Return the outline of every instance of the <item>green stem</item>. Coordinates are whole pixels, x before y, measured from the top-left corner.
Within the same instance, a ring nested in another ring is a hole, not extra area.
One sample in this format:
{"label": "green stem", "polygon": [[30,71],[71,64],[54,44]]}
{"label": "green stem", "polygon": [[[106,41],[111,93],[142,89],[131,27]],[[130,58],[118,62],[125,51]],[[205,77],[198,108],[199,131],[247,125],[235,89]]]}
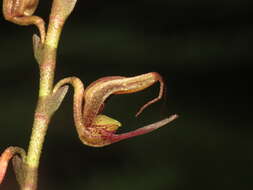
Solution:
{"label": "green stem", "polygon": [[41,154],[45,137],[51,117],[50,111],[48,109],[47,104],[47,100],[52,94],[52,90],[53,86],[54,76],[56,61],[56,52],[58,45],[59,39],[64,22],[60,19],[55,16],[56,15],[51,14],[50,21],[45,43],[44,42],[39,63],[40,69],[40,81],[39,96],[37,106],[34,117],[34,121],[27,155],[26,160],[26,175],[24,181],[22,185],[21,190],[35,190],[37,187],[37,173]]}
{"label": "green stem", "polygon": [[39,94],[37,106],[35,111],[33,127],[29,145],[26,159],[24,165],[24,179],[21,183],[21,190],[37,190],[37,180],[39,163],[43,146],[44,141],[50,120],[54,112],[59,106],[67,91],[67,88],[62,88],[59,94],[55,96],[52,92],[53,88],[54,77],[56,62],[56,53],[62,29],[65,22],[67,18],[73,10],[77,0],[54,0],[52,6],[48,28],[45,41],[42,45],[35,35],[34,42],[34,51],[35,57],[39,64],[40,72],[40,77]]}

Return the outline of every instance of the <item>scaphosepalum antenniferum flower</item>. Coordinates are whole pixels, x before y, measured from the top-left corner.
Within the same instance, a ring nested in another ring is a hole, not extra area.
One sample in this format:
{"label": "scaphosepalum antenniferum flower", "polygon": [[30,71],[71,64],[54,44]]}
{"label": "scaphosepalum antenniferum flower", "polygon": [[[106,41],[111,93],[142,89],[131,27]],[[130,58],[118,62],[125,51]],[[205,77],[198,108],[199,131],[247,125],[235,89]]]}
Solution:
{"label": "scaphosepalum antenniferum flower", "polygon": [[19,25],[29,25],[33,24],[37,26],[39,30],[40,36],[36,35],[33,36],[33,43],[34,55],[38,63],[40,71],[40,81],[38,101],[34,116],[34,120],[31,137],[27,153],[22,148],[16,147],[7,147],[0,157],[0,185],[4,177],[9,161],[12,159],[17,180],[21,190],[37,190],[37,185],[38,167],[44,140],[50,120],[54,113],[60,106],[68,90],[67,84],[72,85],[74,89],[73,108],[75,125],[80,139],[84,144],[95,147],[101,147],[132,137],[144,134],[150,132],[167,124],[178,117],[174,115],[154,123],[143,127],[136,130],[121,134],[116,134],[116,130],[121,126],[120,122],[102,114],[101,114],[105,105],[105,101],[111,94],[127,94],[141,91],[151,86],[156,82],[160,82],[160,91],[158,96],[141,107],[136,115],[138,115],[148,106],[161,99],[163,95],[164,83],[161,76],[157,73],[153,72],[132,77],[112,76],[101,78],[92,83],[85,89],[80,79],[76,77],[69,77],[61,80],[54,86],[54,77],[56,61],[56,52],[61,32],[64,24],[76,4],[76,0],[53,0],[48,27],[46,31],[45,26],[43,19],[33,14],[38,5],[39,0],[3,0],[3,14],[5,19]]}
{"label": "scaphosepalum antenniferum flower", "polygon": [[164,84],[162,77],[157,73],[153,72],[133,77],[111,76],[102,78],[90,84],[85,90],[81,81],[76,77],[65,78],[57,83],[54,89],[55,92],[61,87],[68,83],[72,85],[75,89],[73,108],[75,125],[80,139],[84,144],[95,147],[102,147],[122,140],[150,132],[166,124],[175,119],[178,115],[174,115],[161,121],[141,128],[134,131],[122,134],[115,134],[116,130],[122,125],[117,121],[107,116],[101,114],[105,105],[105,101],[111,94],[125,94],[137,92],[149,87],[159,80],[160,84],[160,91],[158,97],[150,101],[140,108],[136,115],[137,116],[148,106],[161,99],[163,94]]}

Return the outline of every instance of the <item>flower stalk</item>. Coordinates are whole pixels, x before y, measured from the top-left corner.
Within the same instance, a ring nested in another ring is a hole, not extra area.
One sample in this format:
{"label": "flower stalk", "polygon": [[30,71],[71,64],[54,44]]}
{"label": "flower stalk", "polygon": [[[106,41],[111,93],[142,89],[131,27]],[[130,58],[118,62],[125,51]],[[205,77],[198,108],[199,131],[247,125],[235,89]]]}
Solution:
{"label": "flower stalk", "polygon": [[76,0],[68,1],[70,0],[54,0],[52,6],[48,28],[46,35],[45,43],[41,43],[38,39],[38,37],[34,37],[34,53],[39,65],[40,73],[40,79],[39,96],[37,106],[34,117],[34,122],[30,141],[26,161],[27,171],[31,171],[26,174],[21,190],[35,190],[37,187],[37,171],[39,166],[39,162],[46,133],[47,131],[50,120],[53,114],[59,107],[64,97],[67,92],[67,87],[60,88],[57,93],[52,93],[54,78],[55,69],[56,63],[56,57],[57,49],[62,29],[65,22],[67,18],[73,10]]}
{"label": "flower stalk", "polygon": [[23,1],[3,0],[3,11],[5,19],[10,21],[16,24],[25,25],[33,24],[37,26],[40,32],[40,37],[36,35],[33,36],[34,55],[38,63],[40,72],[40,76],[39,93],[37,105],[34,116],[34,121],[30,140],[27,155],[22,150],[22,160],[13,155],[17,153],[21,153],[20,148],[15,148],[11,147],[6,149],[0,158],[0,176],[1,182],[3,178],[10,159],[14,156],[13,161],[15,171],[21,190],[37,190],[37,180],[39,163],[45,136],[47,131],[50,120],[53,114],[59,107],[68,89],[67,87],[62,87],[57,92],[52,93],[54,79],[54,75],[56,63],[56,57],[57,49],[63,25],[75,6],[76,0],[54,0],[52,6],[47,33],[45,30],[43,19],[37,16],[32,16],[38,5],[38,0]]}
{"label": "flower stalk", "polygon": [[68,90],[67,84],[74,86],[73,111],[74,119],[79,138],[85,145],[96,147],[102,147],[119,141],[150,132],[164,126],[177,118],[176,114],[157,122],[148,125],[133,131],[121,134],[116,134],[116,130],[121,126],[120,122],[105,115],[101,114],[105,105],[105,100],[110,96],[114,94],[127,94],[141,91],[151,86],[156,82],[160,82],[160,90],[158,96],[142,106],[135,116],[137,116],[147,107],[162,98],[164,91],[164,83],[162,77],[157,72],[152,72],[132,77],[115,76],[103,77],[92,83],[85,89],[81,80],[76,77],[68,77],[61,80],[54,86],[54,76],[56,65],[57,50],[62,29],[68,17],[74,9],[77,0],[53,0],[47,31],[46,32],[44,20],[42,18],[33,15],[38,5],[38,0],[3,0],[3,14],[5,19],[19,25],[28,25],[33,24],[37,26],[40,32],[40,36],[36,35],[33,36],[33,45],[34,55],[39,67],[40,75],[38,100],[34,115],[34,121],[27,153],[21,148],[17,147],[7,147],[0,157],[0,185],[4,177],[8,164],[12,158],[15,174],[21,190],[37,190],[38,171],[40,159],[45,138],[50,121],[53,115],[61,104]]}

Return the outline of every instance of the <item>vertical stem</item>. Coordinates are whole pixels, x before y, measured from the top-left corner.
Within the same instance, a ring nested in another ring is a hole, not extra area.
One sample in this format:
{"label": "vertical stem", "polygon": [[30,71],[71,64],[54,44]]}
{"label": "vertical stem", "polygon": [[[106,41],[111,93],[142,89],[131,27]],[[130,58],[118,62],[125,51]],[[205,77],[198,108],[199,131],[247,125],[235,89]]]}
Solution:
{"label": "vertical stem", "polygon": [[39,164],[39,160],[43,144],[46,133],[50,119],[51,118],[44,113],[43,114],[43,109],[41,112],[41,106],[43,103],[43,98],[39,98],[39,99],[36,111],[35,110],[34,120],[31,137],[27,155],[26,162],[27,166],[33,168],[37,168]]}
{"label": "vertical stem", "polygon": [[56,61],[56,53],[60,36],[64,22],[61,18],[54,14],[50,14],[50,20],[47,34],[43,52],[42,56],[42,63],[40,63],[40,87],[39,96],[41,97],[50,95],[52,91],[53,85],[54,76]]}
{"label": "vertical stem", "polygon": [[39,96],[36,111],[35,110],[34,120],[31,137],[28,149],[27,157],[25,165],[26,165],[26,175],[23,183],[21,189],[24,190],[35,190],[37,187],[37,176],[40,158],[43,146],[45,136],[47,131],[51,116],[47,109],[46,102],[47,98],[51,96],[52,92],[54,77],[55,68],[56,62],[56,52],[60,36],[64,22],[65,21],[54,15],[54,11],[53,10],[50,16],[50,21],[45,43],[43,44],[43,48],[41,54],[39,66],[40,66],[40,81]]}
{"label": "vertical stem", "polygon": [[38,49],[35,48],[35,56],[39,63],[40,73],[40,77],[39,94],[37,106],[35,111],[34,120],[31,137],[28,149],[26,160],[24,164],[25,170],[25,176],[24,180],[21,184],[21,190],[37,190],[37,179],[39,163],[44,141],[45,137],[52,114],[53,116],[52,108],[48,104],[48,100],[53,97],[52,92],[54,79],[54,75],[56,63],[56,53],[62,29],[65,22],[67,18],[73,10],[77,0],[53,0],[53,3],[50,15],[49,23],[45,41],[43,44],[39,44],[40,48]]}

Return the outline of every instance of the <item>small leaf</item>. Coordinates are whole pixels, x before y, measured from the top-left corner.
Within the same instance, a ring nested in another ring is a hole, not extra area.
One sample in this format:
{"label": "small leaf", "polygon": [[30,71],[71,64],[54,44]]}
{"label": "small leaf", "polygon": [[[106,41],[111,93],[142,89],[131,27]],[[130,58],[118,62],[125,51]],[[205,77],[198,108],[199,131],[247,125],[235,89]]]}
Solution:
{"label": "small leaf", "polygon": [[38,35],[34,34],[33,37],[33,48],[35,59],[36,59],[38,63],[40,63],[41,55],[42,50],[43,46],[41,43],[40,37]]}
{"label": "small leaf", "polygon": [[20,185],[21,188],[24,182],[25,176],[25,171],[23,161],[20,157],[21,156],[15,155],[17,156],[14,156],[12,161],[14,170],[18,184]]}
{"label": "small leaf", "polygon": [[46,103],[47,111],[49,115],[53,114],[59,107],[61,104],[68,90],[68,86],[64,86],[60,88],[54,93],[49,97],[48,97],[46,101],[47,101]]}

